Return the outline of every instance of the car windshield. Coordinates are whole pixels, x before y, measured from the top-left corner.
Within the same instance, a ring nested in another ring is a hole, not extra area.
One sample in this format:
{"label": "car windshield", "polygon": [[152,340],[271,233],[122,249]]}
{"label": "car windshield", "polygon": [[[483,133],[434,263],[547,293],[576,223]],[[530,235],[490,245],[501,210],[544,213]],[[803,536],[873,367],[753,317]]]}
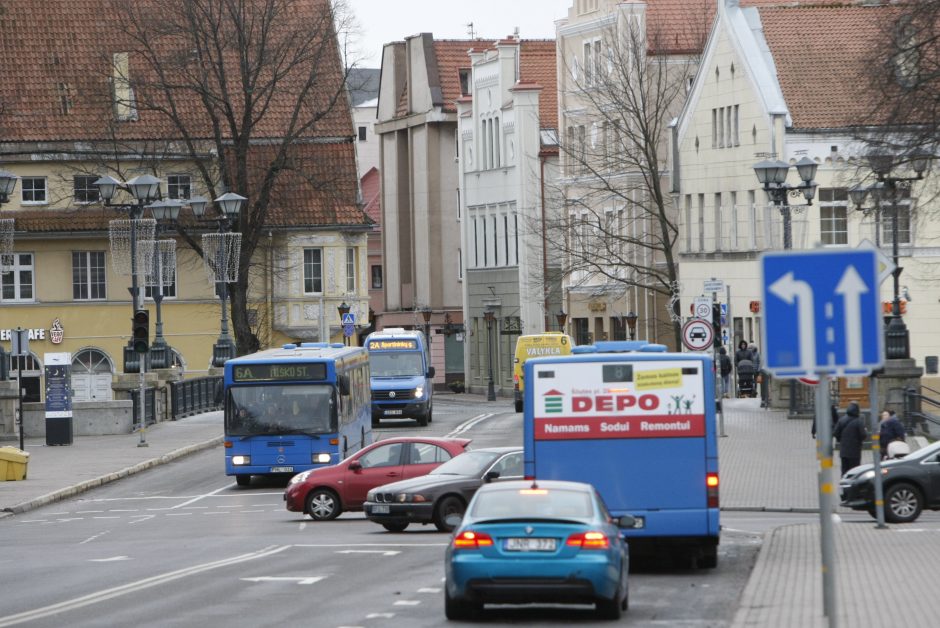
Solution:
{"label": "car windshield", "polygon": [[473,451],[469,451],[458,455],[429,473],[433,475],[449,475],[478,476],[496,460],[503,452]]}
{"label": "car windshield", "polygon": [[225,434],[238,436],[297,433],[316,435],[335,432],[336,428],[333,387],[329,385],[280,385],[231,387],[225,415]]}
{"label": "car windshield", "polygon": [[516,489],[507,490],[490,490],[477,495],[471,514],[474,519],[566,519],[570,518],[581,519],[593,517],[594,509],[589,492],[560,489]]}
{"label": "car windshield", "polygon": [[377,377],[424,376],[423,358],[421,352],[370,352],[369,357],[371,376]]}

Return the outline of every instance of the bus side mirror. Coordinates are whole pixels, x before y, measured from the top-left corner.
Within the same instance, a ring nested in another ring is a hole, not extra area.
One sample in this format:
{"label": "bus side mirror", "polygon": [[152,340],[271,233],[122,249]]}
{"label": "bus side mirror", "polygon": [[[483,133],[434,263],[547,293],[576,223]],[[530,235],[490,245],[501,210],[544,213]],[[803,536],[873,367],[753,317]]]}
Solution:
{"label": "bus side mirror", "polygon": [[435,376],[435,368],[432,366],[428,368],[428,372],[427,377],[430,378],[434,378]]}
{"label": "bus side mirror", "polygon": [[338,380],[340,392],[341,396],[348,396],[350,393],[350,383],[349,376],[344,374],[340,376]]}

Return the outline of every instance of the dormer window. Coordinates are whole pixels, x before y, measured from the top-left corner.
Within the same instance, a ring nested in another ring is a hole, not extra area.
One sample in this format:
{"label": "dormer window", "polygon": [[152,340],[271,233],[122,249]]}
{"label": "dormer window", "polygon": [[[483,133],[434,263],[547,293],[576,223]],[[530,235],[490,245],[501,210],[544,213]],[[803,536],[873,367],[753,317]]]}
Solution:
{"label": "dormer window", "polygon": [[463,68],[458,70],[461,95],[470,95],[470,80],[471,70],[467,68]]}

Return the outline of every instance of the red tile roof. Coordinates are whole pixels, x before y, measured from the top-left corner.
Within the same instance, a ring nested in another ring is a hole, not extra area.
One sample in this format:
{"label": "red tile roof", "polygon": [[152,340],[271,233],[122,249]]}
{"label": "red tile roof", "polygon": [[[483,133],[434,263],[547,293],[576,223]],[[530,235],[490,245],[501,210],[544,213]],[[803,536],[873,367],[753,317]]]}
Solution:
{"label": "red tile roof", "polygon": [[810,129],[843,128],[864,124],[878,124],[885,121],[874,118],[875,103],[873,95],[869,97],[867,72],[873,55],[874,43],[883,28],[901,10],[896,6],[822,6],[760,8],[760,15],[765,38],[772,53],[780,85],[795,128]]}
{"label": "red tile roof", "polygon": [[558,128],[557,96],[556,42],[552,40],[521,40],[520,45],[520,82],[535,82],[543,88],[539,96],[539,105],[540,127],[545,128]]}
{"label": "red tile roof", "polygon": [[382,209],[381,208],[381,178],[380,173],[377,168],[372,167],[368,172],[364,174],[360,181],[365,212],[373,221],[376,225],[380,225]]}
{"label": "red tile roof", "polygon": [[[164,105],[168,100],[150,86],[156,73],[147,63],[139,42],[133,41],[123,8],[115,13],[113,0],[0,0],[0,53],[6,74],[0,117],[0,136],[9,162],[22,160],[22,153],[34,151],[36,142],[45,144],[50,152],[57,153],[63,142],[105,143],[113,135],[121,141],[174,139],[181,134],[162,114],[147,105]],[[290,21],[276,15],[277,25],[291,24],[289,32],[281,25],[271,29],[269,37],[310,36],[310,56],[317,59],[318,83],[304,103],[301,119],[311,118],[317,110],[325,113],[313,126],[299,135],[306,140],[318,138],[320,143],[308,144],[299,151],[308,156],[305,165],[318,181],[287,192],[287,187],[302,179],[289,174],[280,182],[269,217],[272,226],[343,224],[368,224],[368,219],[356,206],[356,174],[352,135],[352,122],[342,85],[342,67],[332,23],[329,0],[297,0],[290,5]],[[266,110],[251,134],[257,140],[284,138],[306,74],[300,71],[289,74],[271,94]],[[114,123],[110,80],[112,55],[129,51],[131,81],[135,83],[138,120]],[[193,138],[211,140],[212,130],[204,108],[192,91],[177,92],[179,113]],[[53,210],[22,212],[22,222],[41,230],[65,223],[50,216]],[[181,6],[174,0],[136,0],[125,5],[126,11],[143,12],[153,9]],[[86,209],[75,211],[75,229],[103,227]],[[334,106],[327,102],[335,93],[341,95]],[[181,68],[173,76],[178,79],[186,75]],[[242,105],[233,97],[236,114]],[[158,46],[160,55],[173,51]],[[259,87],[254,96],[264,97]],[[265,158],[262,150],[255,162]]]}
{"label": "red tile roof", "polygon": [[[440,104],[445,112],[456,112],[455,102],[461,95],[459,71],[471,67],[468,51],[476,46],[483,44],[482,40],[434,40],[434,59],[440,84],[442,102],[435,104]],[[430,65],[432,60],[427,60]]]}

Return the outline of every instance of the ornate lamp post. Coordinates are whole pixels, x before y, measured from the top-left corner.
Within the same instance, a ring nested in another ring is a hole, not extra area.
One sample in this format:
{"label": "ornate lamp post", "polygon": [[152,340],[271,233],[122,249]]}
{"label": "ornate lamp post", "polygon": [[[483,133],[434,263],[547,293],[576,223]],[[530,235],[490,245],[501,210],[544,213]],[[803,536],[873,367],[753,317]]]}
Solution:
{"label": "ornate lamp post", "polygon": [[428,305],[422,308],[421,312],[425,327],[425,335],[427,344],[428,360],[430,363],[431,355],[431,347],[430,324],[432,314],[432,310]]}
{"label": "ornate lamp post", "polygon": [[624,316],[629,332],[629,337],[630,341],[635,340],[636,329],[636,325],[638,317],[636,313],[631,310],[629,313]]}
{"label": "ornate lamp post", "polygon": [[[11,218],[2,218],[0,222],[0,267],[4,266],[6,259],[13,253],[15,221]],[[15,188],[16,183],[19,177],[5,170],[0,170],[0,205],[7,203]],[[17,387],[19,403],[16,422],[18,426],[20,437],[20,449],[24,449],[24,435],[22,419],[22,390],[18,382]],[[9,376],[9,366],[8,357],[5,351],[0,347],[0,379],[6,380]],[[17,368],[18,376],[21,371],[22,362],[20,361]],[[11,354],[10,359],[14,358]]]}
{"label": "ornate lamp post", "polygon": [[784,222],[784,249],[788,250],[792,247],[791,207],[787,202],[787,196],[796,198],[802,194],[806,201],[807,206],[812,205],[817,185],[814,181],[817,165],[813,160],[803,156],[795,165],[803,184],[798,185],[790,185],[786,183],[790,165],[785,162],[777,160],[770,160],[759,162],[753,166],[756,176],[773,203],[779,208]]}
{"label": "ornate lamp post", "polygon": [[563,310],[559,310],[555,315],[558,325],[560,331],[563,332],[565,331],[565,326],[567,319],[567,314]]}
{"label": "ornate lamp post", "polygon": [[488,374],[487,401],[496,401],[493,374],[492,329],[493,323],[495,319],[495,313],[490,307],[486,307],[484,311],[484,316],[487,327],[487,343],[488,365]]}
{"label": "ornate lamp post", "polygon": [[341,325],[341,329],[343,329],[343,341],[344,345],[348,345],[348,338],[345,333],[343,322],[346,314],[348,314],[351,308],[344,300],[337,308],[340,316]]}
{"label": "ornate lamp post", "polygon": [[879,182],[868,187],[855,186],[849,190],[850,197],[857,210],[866,211],[862,207],[866,196],[870,193],[875,203],[874,211],[890,211],[892,234],[892,255],[894,263],[892,313],[885,330],[885,347],[887,359],[905,359],[910,357],[910,344],[909,333],[901,315],[900,292],[899,279],[903,269],[899,264],[899,211],[897,194],[899,189],[911,190],[912,182],[922,179],[929,166],[930,158],[925,156],[916,156],[910,160],[909,164],[915,176],[898,176],[890,174],[896,165],[894,156],[889,154],[869,154],[868,159],[869,165]]}

